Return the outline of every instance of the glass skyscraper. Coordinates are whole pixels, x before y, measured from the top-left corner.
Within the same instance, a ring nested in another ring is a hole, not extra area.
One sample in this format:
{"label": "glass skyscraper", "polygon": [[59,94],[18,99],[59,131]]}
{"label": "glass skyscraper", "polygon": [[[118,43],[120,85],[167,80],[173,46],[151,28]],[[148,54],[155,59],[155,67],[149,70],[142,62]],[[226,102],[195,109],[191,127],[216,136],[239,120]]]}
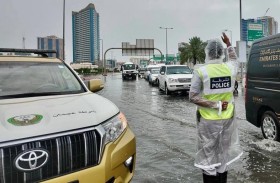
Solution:
{"label": "glass skyscraper", "polygon": [[72,16],[73,48],[73,62],[90,62],[96,65],[99,58],[99,47],[100,49],[99,42],[100,35],[99,32],[99,15],[96,10],[94,4],[90,3],[87,7],[83,9],[78,12],[72,12]]}

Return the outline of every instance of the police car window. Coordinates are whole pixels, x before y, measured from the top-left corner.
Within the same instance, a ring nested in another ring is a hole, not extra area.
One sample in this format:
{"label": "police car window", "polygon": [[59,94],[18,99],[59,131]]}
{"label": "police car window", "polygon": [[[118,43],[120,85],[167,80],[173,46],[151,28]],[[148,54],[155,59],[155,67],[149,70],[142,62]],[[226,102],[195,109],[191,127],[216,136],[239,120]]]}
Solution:
{"label": "police car window", "polygon": [[13,95],[17,95],[31,93],[36,93],[40,94],[53,92],[54,93],[66,94],[67,93],[78,93],[84,91],[83,87],[82,87],[77,79],[66,66],[60,63],[28,62],[0,62],[0,96]]}

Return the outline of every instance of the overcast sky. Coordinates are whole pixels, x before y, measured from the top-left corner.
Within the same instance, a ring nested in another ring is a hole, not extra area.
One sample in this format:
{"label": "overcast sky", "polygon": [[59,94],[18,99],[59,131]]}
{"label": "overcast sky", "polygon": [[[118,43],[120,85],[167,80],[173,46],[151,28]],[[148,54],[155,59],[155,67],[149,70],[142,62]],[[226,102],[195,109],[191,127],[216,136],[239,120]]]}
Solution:
{"label": "overcast sky", "polygon": [[[79,11],[84,8],[90,3],[94,3],[97,11],[100,15],[100,31],[101,37],[104,41],[104,52],[107,48],[114,47],[121,47],[121,42],[128,42],[135,44],[136,39],[154,39],[156,47],[165,52],[165,30],[159,29],[160,26],[175,28],[168,31],[168,53],[177,53],[179,42],[187,42],[191,37],[198,36],[204,41],[213,38],[218,38],[223,30],[227,29],[232,31],[233,46],[240,37],[239,6],[239,0],[66,0],[66,59],[69,63],[73,60],[72,39],[72,11]],[[23,48],[22,37],[26,37],[25,48],[37,48],[37,37],[43,37],[51,35],[55,35],[61,38],[63,37],[63,0],[0,0],[0,47]],[[270,8],[266,15],[274,17],[276,21],[280,22],[280,0],[242,0],[242,17],[246,19],[263,16],[268,8]],[[106,58],[115,58],[119,61],[124,61],[129,59],[129,57],[121,57],[121,51],[115,50],[108,54]],[[231,32],[228,32],[229,37]]]}

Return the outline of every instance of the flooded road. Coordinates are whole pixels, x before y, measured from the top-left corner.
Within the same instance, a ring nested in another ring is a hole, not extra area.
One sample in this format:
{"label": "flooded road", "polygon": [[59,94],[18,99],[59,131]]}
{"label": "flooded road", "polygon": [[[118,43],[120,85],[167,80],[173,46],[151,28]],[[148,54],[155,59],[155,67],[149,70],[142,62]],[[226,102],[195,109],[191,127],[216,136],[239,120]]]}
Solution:
{"label": "flooded road", "polygon": [[[167,97],[163,92],[159,92],[158,87],[151,86],[143,79],[122,81],[120,74],[110,74],[106,78],[105,83],[105,87],[99,94],[113,101],[127,117],[130,126],[136,135],[137,147],[137,154],[136,171],[132,183],[193,183],[202,182],[202,171],[193,166],[196,149],[196,138],[195,105],[190,103],[187,95],[181,94],[175,94]],[[239,127],[240,140],[244,153],[240,160],[232,164],[228,176],[228,182],[239,183],[243,182],[248,183],[273,183],[280,182],[279,168],[280,162],[278,156],[280,149],[280,143],[275,142],[263,139],[260,129],[252,125],[245,120],[245,110],[243,97],[240,93],[236,99],[237,115],[237,120]]]}

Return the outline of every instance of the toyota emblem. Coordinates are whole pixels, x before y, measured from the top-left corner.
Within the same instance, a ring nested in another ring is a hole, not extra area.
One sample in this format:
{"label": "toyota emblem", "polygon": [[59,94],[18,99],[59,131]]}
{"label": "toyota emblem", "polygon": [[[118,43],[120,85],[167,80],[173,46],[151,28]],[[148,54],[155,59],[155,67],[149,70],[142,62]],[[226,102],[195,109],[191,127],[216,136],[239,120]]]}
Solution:
{"label": "toyota emblem", "polygon": [[21,153],[16,157],[14,162],[15,166],[18,170],[26,172],[27,171],[32,171],[36,170],[40,168],[46,164],[49,158],[49,152],[43,149],[37,148],[35,149],[33,149],[27,150]]}

